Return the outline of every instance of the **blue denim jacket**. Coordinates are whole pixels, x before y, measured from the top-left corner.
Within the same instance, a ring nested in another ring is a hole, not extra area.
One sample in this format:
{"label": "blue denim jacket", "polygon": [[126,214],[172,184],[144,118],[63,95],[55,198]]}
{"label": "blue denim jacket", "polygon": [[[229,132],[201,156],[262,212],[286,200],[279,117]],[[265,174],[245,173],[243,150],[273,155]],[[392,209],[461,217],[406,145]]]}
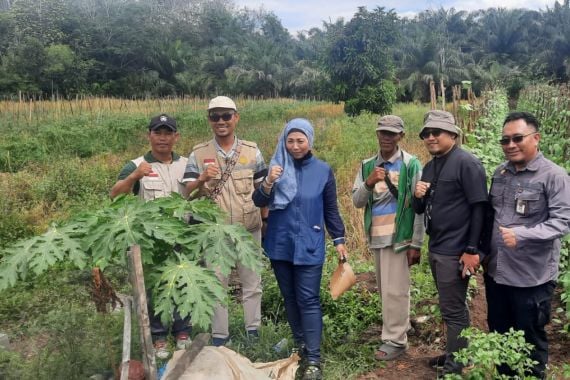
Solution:
{"label": "blue denim jacket", "polygon": [[[297,182],[297,193],[292,202],[284,209],[270,211],[263,245],[267,255],[270,259],[288,261],[296,265],[318,265],[324,263],[325,251],[325,226],[335,244],[344,243],[345,228],[339,213],[336,192],[336,183],[333,172],[329,165],[309,154],[305,159],[295,161],[295,170]],[[257,207],[266,207],[271,203],[273,191],[270,195],[265,193],[261,185],[253,194],[252,198]]]}

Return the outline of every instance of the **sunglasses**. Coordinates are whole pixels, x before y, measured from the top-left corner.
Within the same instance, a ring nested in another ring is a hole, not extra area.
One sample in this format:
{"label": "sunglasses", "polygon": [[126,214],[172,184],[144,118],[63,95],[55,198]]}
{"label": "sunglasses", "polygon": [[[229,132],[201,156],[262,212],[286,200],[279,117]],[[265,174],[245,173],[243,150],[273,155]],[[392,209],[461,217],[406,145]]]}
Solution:
{"label": "sunglasses", "polygon": [[504,136],[498,142],[502,145],[508,145],[512,142],[517,143],[521,143],[524,139],[526,137],[537,133],[539,132],[533,132],[525,135],[517,134],[513,135],[512,137]]}
{"label": "sunglasses", "polygon": [[429,138],[430,135],[433,135],[433,137],[439,137],[443,131],[440,129],[426,129],[420,133],[420,137],[421,139],[425,139]]}
{"label": "sunglasses", "polygon": [[235,113],[225,113],[221,114],[213,113],[208,115],[209,120],[213,122],[218,122],[221,118],[223,121],[227,121],[231,120],[234,114]]}

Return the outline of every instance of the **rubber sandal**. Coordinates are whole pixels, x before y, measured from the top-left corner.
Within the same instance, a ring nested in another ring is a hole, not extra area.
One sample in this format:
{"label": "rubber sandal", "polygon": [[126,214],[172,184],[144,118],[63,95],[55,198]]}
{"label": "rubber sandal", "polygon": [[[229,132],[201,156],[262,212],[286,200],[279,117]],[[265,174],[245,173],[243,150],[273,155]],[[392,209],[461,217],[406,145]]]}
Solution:
{"label": "rubber sandal", "polygon": [[[407,351],[408,347],[406,346],[397,347],[392,345],[382,344],[381,346],[375,354],[375,359],[381,361],[390,361],[395,359],[405,352]],[[379,354],[384,352],[384,355]]]}

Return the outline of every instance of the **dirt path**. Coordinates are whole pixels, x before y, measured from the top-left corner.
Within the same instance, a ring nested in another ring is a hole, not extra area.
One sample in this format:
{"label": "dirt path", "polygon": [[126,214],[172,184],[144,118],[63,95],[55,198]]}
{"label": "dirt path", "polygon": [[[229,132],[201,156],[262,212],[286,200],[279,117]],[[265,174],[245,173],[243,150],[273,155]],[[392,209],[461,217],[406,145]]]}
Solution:
{"label": "dirt path", "polygon": [[[396,361],[387,362],[381,369],[379,364],[379,368],[358,378],[360,380],[382,379],[389,380],[426,379],[436,379],[438,374],[435,369],[429,367],[427,363],[429,358],[442,354],[445,346],[443,338],[443,326],[437,326],[427,323],[422,325],[416,325],[415,333],[409,337],[410,343],[410,349]],[[547,327],[550,345],[549,365],[560,367],[564,364],[570,363],[570,338],[565,334],[559,332],[562,326],[551,324]],[[486,300],[482,275],[478,273],[476,294],[472,294],[470,306],[471,321],[472,325],[487,332],[486,311]],[[556,294],[552,307],[553,318],[562,318],[562,314],[555,311],[559,306],[559,294]],[[558,373],[552,373],[550,378],[557,379],[564,378]],[[381,328],[377,325],[374,329],[380,336]]]}

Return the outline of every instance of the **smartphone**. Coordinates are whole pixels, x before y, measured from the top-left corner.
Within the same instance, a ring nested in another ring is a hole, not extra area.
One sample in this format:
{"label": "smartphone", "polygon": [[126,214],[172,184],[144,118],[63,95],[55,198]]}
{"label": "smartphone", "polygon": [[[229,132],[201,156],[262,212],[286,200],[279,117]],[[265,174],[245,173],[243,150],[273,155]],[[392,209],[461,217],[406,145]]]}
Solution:
{"label": "smartphone", "polygon": [[[462,273],[464,268],[464,264],[463,262],[459,262],[459,272]],[[467,276],[465,277],[470,277],[472,274],[468,269],[465,274]]]}

